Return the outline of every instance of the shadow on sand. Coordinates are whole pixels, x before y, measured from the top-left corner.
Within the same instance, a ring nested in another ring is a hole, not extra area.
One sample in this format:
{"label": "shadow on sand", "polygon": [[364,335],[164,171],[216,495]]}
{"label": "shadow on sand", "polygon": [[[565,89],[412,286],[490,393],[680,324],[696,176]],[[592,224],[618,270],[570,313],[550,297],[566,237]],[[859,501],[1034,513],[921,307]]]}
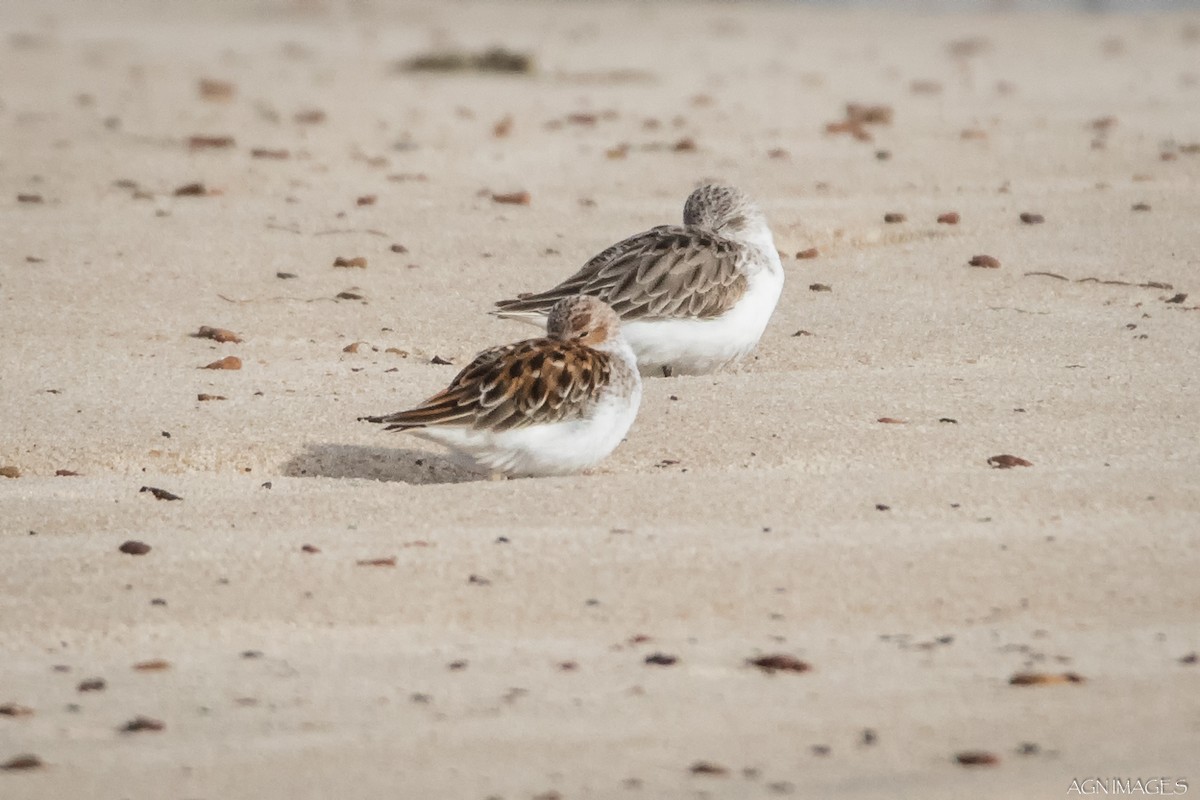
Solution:
{"label": "shadow on sand", "polygon": [[406,483],[416,485],[461,483],[481,480],[487,477],[454,462],[442,455],[416,450],[337,444],[308,444],[304,451],[292,457],[283,467],[284,474],[291,477],[354,478]]}

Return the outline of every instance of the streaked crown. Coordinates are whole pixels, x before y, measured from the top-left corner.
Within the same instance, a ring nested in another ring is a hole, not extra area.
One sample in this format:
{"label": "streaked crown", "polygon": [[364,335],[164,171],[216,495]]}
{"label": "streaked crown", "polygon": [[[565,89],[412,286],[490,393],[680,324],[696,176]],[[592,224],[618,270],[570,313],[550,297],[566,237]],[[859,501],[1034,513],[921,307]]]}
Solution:
{"label": "streaked crown", "polygon": [[684,206],[683,219],[685,225],[699,227],[718,233],[739,233],[758,226],[766,226],[765,216],[747,194],[732,186],[709,184],[697,189],[690,194]]}
{"label": "streaked crown", "polygon": [[605,303],[594,296],[578,295],[558,301],[552,308],[547,319],[547,333],[550,337],[565,340],[575,340],[590,345],[600,344],[617,335],[620,325],[618,315]]}

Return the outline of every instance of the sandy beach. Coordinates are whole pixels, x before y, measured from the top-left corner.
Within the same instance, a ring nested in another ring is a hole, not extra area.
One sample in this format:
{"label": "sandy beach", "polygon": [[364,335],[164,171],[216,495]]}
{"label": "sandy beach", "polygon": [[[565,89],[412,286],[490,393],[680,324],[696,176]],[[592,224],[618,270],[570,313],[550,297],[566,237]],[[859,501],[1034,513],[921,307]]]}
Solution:
{"label": "sandy beach", "polygon": [[[1200,780],[1200,30],[1200,13],[1089,17],[1069,13],[923,16],[781,5],[323,2],[5,2],[0,13],[0,599],[0,799],[301,798],[1057,798],[1083,779]],[[738,367],[705,377],[651,378],[630,436],[593,475],[491,482],[452,465],[439,448],[355,420],[408,407],[439,389],[481,348],[530,336],[532,328],[486,315],[494,300],[551,286],[608,244],[653,225],[678,222],[685,196],[702,181],[731,182],[754,195],[770,219],[788,279],[759,349]],[[471,58],[495,46],[517,56],[501,74]],[[412,69],[410,58],[449,53],[449,72]],[[240,342],[195,337],[202,325],[231,331]],[[230,356],[241,369],[203,369]],[[999,454],[1029,463],[997,469]]]}

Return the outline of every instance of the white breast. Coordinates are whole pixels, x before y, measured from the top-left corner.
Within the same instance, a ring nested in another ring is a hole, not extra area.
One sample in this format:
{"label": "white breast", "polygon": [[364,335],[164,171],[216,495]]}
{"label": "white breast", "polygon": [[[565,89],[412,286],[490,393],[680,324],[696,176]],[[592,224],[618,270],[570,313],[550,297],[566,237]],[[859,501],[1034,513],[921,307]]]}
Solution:
{"label": "white breast", "polygon": [[639,369],[644,375],[661,374],[662,366],[671,366],[673,374],[706,374],[745,356],[757,345],[780,297],[784,281],[784,272],[773,244],[767,252],[766,265],[750,276],[746,292],[731,309],[721,316],[705,320],[676,319],[631,321],[623,324],[622,331],[637,357]]}

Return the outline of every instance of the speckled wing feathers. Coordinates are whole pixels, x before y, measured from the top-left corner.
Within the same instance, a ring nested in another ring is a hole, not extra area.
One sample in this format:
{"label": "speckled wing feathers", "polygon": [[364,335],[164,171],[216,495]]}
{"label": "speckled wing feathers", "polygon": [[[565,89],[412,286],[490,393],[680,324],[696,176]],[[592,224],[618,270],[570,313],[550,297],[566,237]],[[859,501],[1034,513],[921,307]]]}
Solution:
{"label": "speckled wing feathers", "polygon": [[740,268],[747,253],[742,245],[706,231],[684,226],[660,226],[613,245],[591,259],[575,274],[553,289],[521,298],[496,303],[501,312],[545,312],[560,299],[578,294],[592,295],[604,300],[625,320],[678,318],[685,317],[704,319],[718,316],[731,308],[747,290],[747,278]]}
{"label": "speckled wing feathers", "polygon": [[590,401],[597,399],[607,384],[613,368],[613,357],[576,342],[542,338],[492,348],[481,353],[453,379],[448,387],[413,409],[368,420],[389,424],[386,430],[404,430],[432,425],[455,425],[498,432],[527,426],[576,418],[584,414]]}

